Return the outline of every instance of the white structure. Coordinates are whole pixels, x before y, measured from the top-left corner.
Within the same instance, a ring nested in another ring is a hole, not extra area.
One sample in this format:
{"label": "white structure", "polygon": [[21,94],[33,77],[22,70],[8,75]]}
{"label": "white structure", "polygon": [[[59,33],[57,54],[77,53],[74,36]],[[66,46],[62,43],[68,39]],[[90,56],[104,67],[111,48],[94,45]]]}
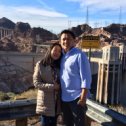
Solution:
{"label": "white structure", "polygon": [[115,46],[108,45],[108,46],[103,47],[103,53],[102,58],[103,60],[112,61],[118,61],[119,59],[119,47]]}
{"label": "white structure", "polygon": [[121,77],[121,60],[119,60],[119,47],[111,46],[107,46],[103,48],[103,54],[102,58],[99,62],[98,78],[97,85],[97,89],[96,100],[102,103],[107,104],[117,104],[119,103],[120,93]]}
{"label": "white structure", "polygon": [[122,62],[122,70],[125,71],[126,69],[126,46],[122,43],[120,43],[119,46],[119,57]]}
{"label": "white structure", "polygon": [[13,31],[12,29],[8,29],[6,28],[0,27],[0,39],[4,38],[4,37],[12,35]]}

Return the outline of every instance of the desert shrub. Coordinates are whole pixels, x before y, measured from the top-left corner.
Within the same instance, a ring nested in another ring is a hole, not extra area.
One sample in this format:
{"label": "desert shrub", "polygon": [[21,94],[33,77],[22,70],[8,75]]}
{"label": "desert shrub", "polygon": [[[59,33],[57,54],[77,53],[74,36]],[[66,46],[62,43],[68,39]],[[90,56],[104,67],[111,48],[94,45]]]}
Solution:
{"label": "desert shrub", "polygon": [[0,92],[0,101],[3,101],[11,99],[10,98],[7,94],[1,91]]}

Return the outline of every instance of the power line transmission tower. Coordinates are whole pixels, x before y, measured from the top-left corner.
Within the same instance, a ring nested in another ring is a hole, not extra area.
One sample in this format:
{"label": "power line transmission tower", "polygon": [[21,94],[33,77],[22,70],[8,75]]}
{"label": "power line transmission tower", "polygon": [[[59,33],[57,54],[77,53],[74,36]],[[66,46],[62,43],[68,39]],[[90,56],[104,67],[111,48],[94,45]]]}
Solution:
{"label": "power line transmission tower", "polygon": [[99,23],[97,22],[94,23],[95,28],[98,28],[99,27]]}
{"label": "power line transmission tower", "polygon": [[88,26],[89,20],[89,18],[88,20],[89,16],[88,11],[88,7],[87,5],[86,17],[86,23]]}
{"label": "power line transmission tower", "polygon": [[68,20],[68,29],[71,28],[71,20]]}
{"label": "power line transmission tower", "polygon": [[120,5],[119,17],[119,24],[123,23],[122,22],[122,9]]}
{"label": "power line transmission tower", "polygon": [[122,9],[120,5],[119,19],[120,28],[120,32],[123,32],[123,28],[122,21]]}
{"label": "power line transmission tower", "polygon": [[88,7],[87,5],[86,16],[86,28],[85,29],[87,33],[88,30],[89,20],[89,16]]}

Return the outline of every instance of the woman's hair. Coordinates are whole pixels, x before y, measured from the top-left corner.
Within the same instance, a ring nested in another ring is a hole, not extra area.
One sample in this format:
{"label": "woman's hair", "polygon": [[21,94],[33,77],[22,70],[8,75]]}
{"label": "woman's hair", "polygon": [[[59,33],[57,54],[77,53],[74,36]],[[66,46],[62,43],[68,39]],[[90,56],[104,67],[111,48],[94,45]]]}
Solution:
{"label": "woman's hair", "polygon": [[51,51],[55,46],[59,46],[61,49],[62,51],[62,48],[60,44],[58,43],[53,43],[49,48],[46,53],[44,57],[41,61],[41,62],[44,66],[51,65],[53,68],[54,66],[59,68],[60,66],[60,62],[62,54],[62,53],[61,51],[61,55],[59,59],[55,60],[52,59],[51,55]]}

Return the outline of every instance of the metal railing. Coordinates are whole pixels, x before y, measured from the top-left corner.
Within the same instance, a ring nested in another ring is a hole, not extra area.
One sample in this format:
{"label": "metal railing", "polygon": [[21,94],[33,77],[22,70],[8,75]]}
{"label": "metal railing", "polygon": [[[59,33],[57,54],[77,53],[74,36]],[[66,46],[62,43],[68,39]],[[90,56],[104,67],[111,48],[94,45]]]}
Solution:
{"label": "metal railing", "polygon": [[87,113],[86,113],[89,118],[97,122],[103,126],[126,126],[126,115],[121,114],[113,110],[103,106],[104,105],[99,104],[96,102],[92,100],[88,99],[87,102],[88,109]]}
{"label": "metal railing", "polygon": [[[12,119],[18,120],[28,118],[26,117],[36,116],[35,110],[36,106],[36,99],[32,99],[30,100],[20,100],[12,101],[0,102],[0,121],[5,120],[14,120]],[[88,108],[86,115],[92,120],[96,121],[97,122],[103,126],[126,126],[126,116],[119,113],[106,107],[105,107],[90,99],[88,99],[86,103]],[[16,126],[18,126],[17,124]]]}

